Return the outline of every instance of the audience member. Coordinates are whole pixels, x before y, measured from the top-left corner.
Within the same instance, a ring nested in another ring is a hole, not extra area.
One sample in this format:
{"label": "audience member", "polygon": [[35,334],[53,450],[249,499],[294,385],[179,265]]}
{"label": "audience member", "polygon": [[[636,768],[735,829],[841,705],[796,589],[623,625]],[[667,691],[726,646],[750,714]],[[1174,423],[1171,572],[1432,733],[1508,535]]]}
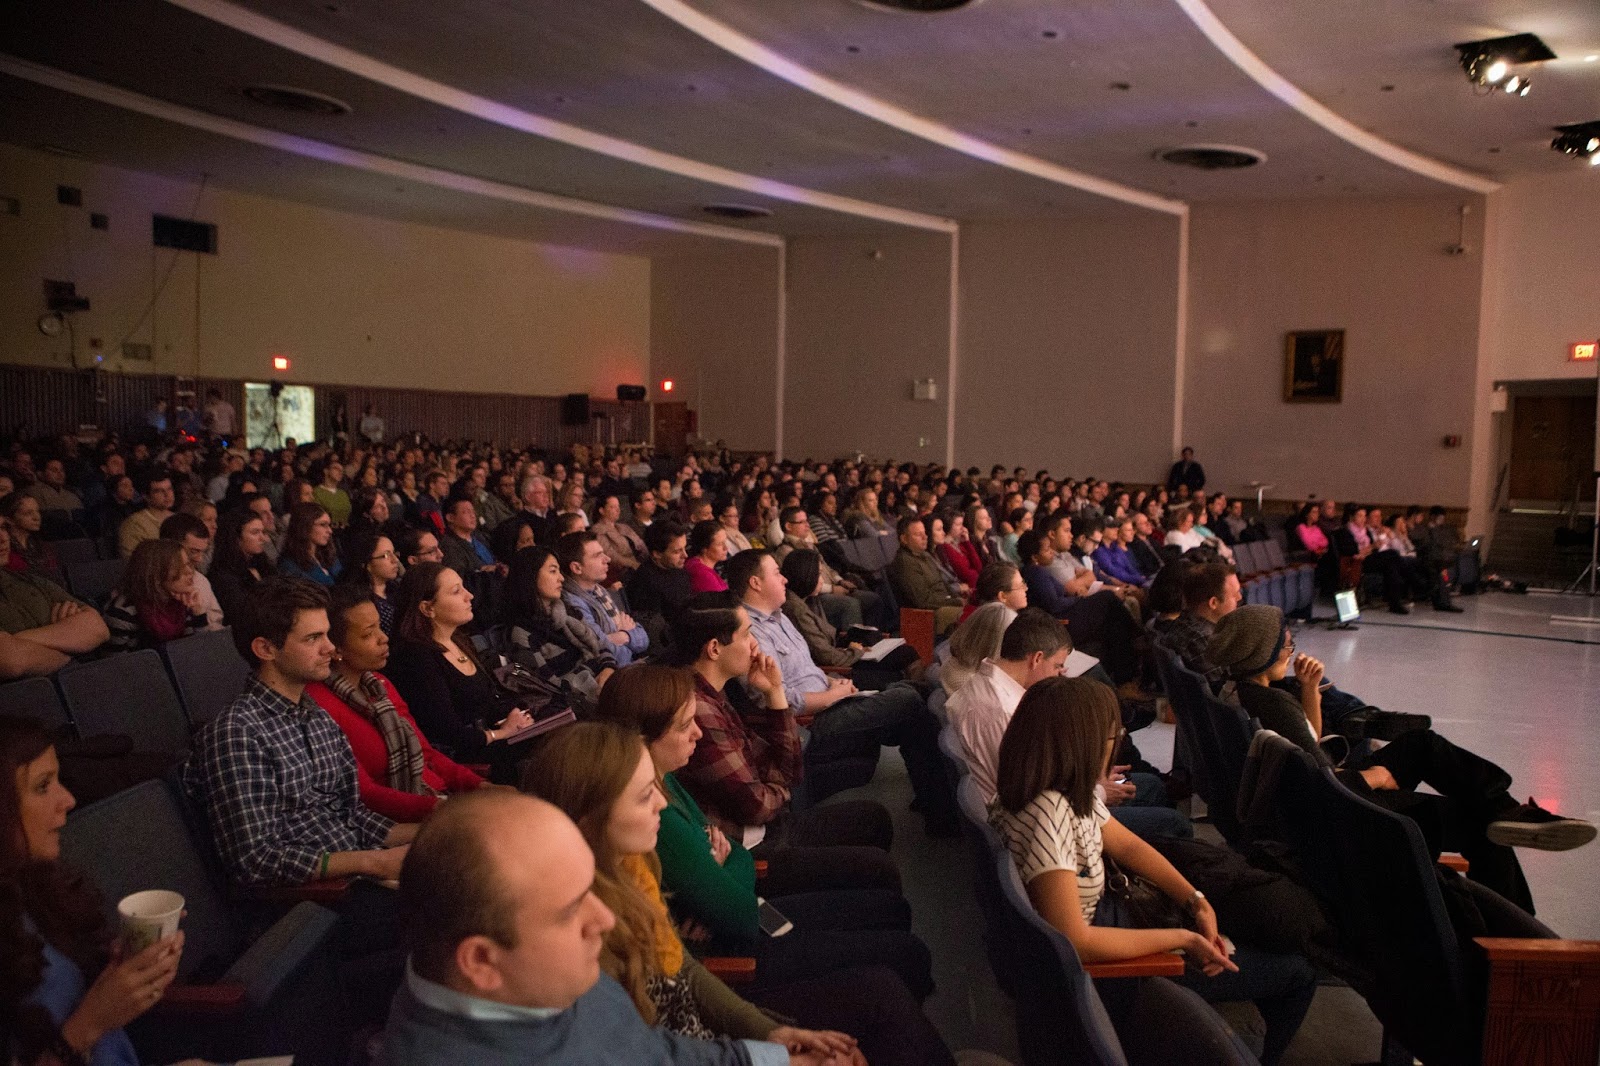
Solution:
{"label": "audience member", "polygon": [[242,623],[263,583],[274,570],[265,552],[270,539],[259,513],[242,507],[228,512],[220,518],[215,551],[209,578],[226,622],[235,627],[236,634],[243,629]]}
{"label": "audience member", "polygon": [[558,555],[546,546],[523,549],[513,558],[506,584],[502,620],[510,629],[511,644],[524,651],[516,659],[560,685],[576,710],[584,714],[592,709],[598,694],[616,668],[615,644],[602,638],[574,612],[569,611],[563,597],[564,587]]}
{"label": "audience member", "polygon": [[650,523],[643,534],[649,557],[626,579],[625,588],[629,604],[637,615],[644,618],[653,643],[657,643],[665,632],[666,624],[694,594],[689,577],[684,568],[687,560],[687,532],[675,523],[663,520]]}
{"label": "audience member", "polygon": [[[947,696],[954,696],[976,673],[984,660],[998,654],[1003,634],[1017,614],[1017,609],[999,599],[992,599],[975,609],[953,632],[947,644],[947,654],[939,667],[939,681]],[[1026,589],[1014,567],[1001,563],[994,568],[1006,567],[1013,582],[1021,587],[1019,598],[1026,604]]]}
{"label": "audience member", "polygon": [[[1458,850],[1469,862],[1468,876],[1533,914],[1535,905],[1512,846],[1561,851],[1592,842],[1597,831],[1590,822],[1551,814],[1532,800],[1520,804],[1509,795],[1512,777],[1495,764],[1450,742],[1430,729],[1414,729],[1401,734],[1369,756],[1354,754],[1339,772],[1340,781],[1363,797],[1415,820],[1431,852]],[[1245,604],[1218,622],[1207,651],[1210,659],[1236,683],[1240,705],[1263,725],[1325,760],[1320,742],[1325,733],[1321,710],[1323,663],[1307,655],[1297,655],[1292,635],[1278,607]],[[1300,698],[1272,685],[1284,681],[1292,666]],[[1420,784],[1427,784],[1437,795],[1415,792]]]}
{"label": "audience member", "polygon": [[56,752],[48,731],[30,719],[0,715],[0,900],[0,1017],[8,1061],[23,1064],[138,1064],[137,1054],[123,1027],[155,1007],[176,975],[185,937],[181,930],[129,955],[116,947],[117,930],[106,920],[107,908],[89,879],[61,860],[61,832],[76,801],[60,781]]}
{"label": "audience member", "polygon": [[[1118,685],[1130,685],[1136,678],[1138,659],[1135,643],[1139,630],[1117,595],[1107,589],[1091,594],[1064,589],[1050,568],[1056,557],[1055,542],[1070,534],[1070,523],[1057,526],[1049,537],[1034,529],[1020,536],[1017,545],[1018,553],[1025,561],[1020,570],[1028,590],[1028,603],[1068,623],[1074,644],[1099,657]],[[1074,579],[1074,590],[1086,590],[1093,582],[1093,574],[1079,572]],[[1137,698],[1141,694],[1131,686],[1127,693]]]}
{"label": "audience member", "polygon": [[110,636],[106,644],[108,650],[116,652],[159,647],[169,641],[207,629],[207,620],[197,601],[194,585],[195,571],[188,561],[181,545],[170,540],[159,539],[140,543],[128,561],[121,579],[106,607],[104,617]]}
{"label": "audience member", "polygon": [[360,800],[356,762],[339,728],[306,693],[306,685],[328,679],[333,647],[328,638],[327,593],[315,584],[293,579],[270,581],[256,599],[242,642],[256,668],[243,693],[201,730],[181,774],[191,801],[204,812],[216,846],[231,878],[244,886],[298,885],[313,880],[361,875],[394,880],[417,825],[396,822],[367,808]]}
{"label": "audience member", "polygon": [[814,533],[808,512],[796,505],[781,510],[779,520],[784,532],[783,541],[773,549],[774,556],[781,565],[792,551],[804,549],[819,551],[819,568],[816,598],[823,612],[836,629],[844,630],[861,625],[869,618],[877,620],[882,606],[881,596],[864,586],[863,581],[842,575],[820,554],[819,539]]}
{"label": "audience member", "polygon": [[99,612],[68,594],[62,587],[37,575],[16,572],[9,567],[11,523],[0,519],[0,680],[49,675],[70,662],[72,656],[90,654],[109,638],[108,629]]}
{"label": "audience member", "polygon": [[683,568],[689,578],[691,591],[695,593],[727,591],[728,585],[717,570],[728,556],[726,534],[719,522],[711,520],[697,522],[690,528],[686,544],[687,559]]}
{"label": "audience member", "polygon": [[916,515],[901,518],[897,526],[900,546],[888,568],[888,575],[896,596],[901,606],[934,611],[935,634],[943,634],[955,626],[965,603],[964,595],[947,584],[934,557],[929,551],[929,536],[926,522]]}
{"label": "audience member", "polygon": [[622,521],[622,498],[614,491],[597,496],[596,520],[590,528],[597,536],[614,574],[618,579],[639,567],[647,552],[643,539],[637,531]]}
{"label": "audience member", "polygon": [[589,627],[610,653],[618,667],[626,666],[645,653],[649,645],[649,635],[643,626],[631,617],[604,583],[610,563],[598,536],[593,530],[565,534],[557,544],[557,556],[563,575],[563,600],[577,618]]}
{"label": "audience member", "polygon": [[160,525],[172,512],[175,500],[171,473],[161,468],[155,468],[144,474],[138,483],[145,505],[126,519],[119,528],[117,535],[118,550],[122,558],[127,559],[141,542],[158,538]]}
{"label": "audience member", "polygon": [[381,628],[386,637],[393,636],[396,610],[391,592],[401,573],[399,556],[391,539],[372,527],[358,533],[347,541],[347,553],[352,565],[342,574],[341,584],[352,584],[364,593],[378,612]]}
{"label": "audience member", "polygon": [[[1266,1066],[1279,1062],[1308,1010],[1316,987],[1316,973],[1303,957],[1270,953],[1239,943],[1231,956],[1208,900],[1159,853],[1112,818],[1096,789],[1108,772],[1121,730],[1117,702],[1110,689],[1086,678],[1038,680],[1021,698],[1000,745],[996,767],[997,796],[990,818],[1011,853],[1029,897],[1040,916],[1067,937],[1084,963],[1108,962],[1177,949],[1187,954],[1191,966],[1177,980],[1213,1002],[1252,999],[1267,1024],[1261,1061]],[[1190,915],[1196,928],[1128,928],[1133,919],[1104,898],[1106,855],[1123,871],[1143,877]]]}
{"label": "audience member", "polygon": [[335,649],[328,679],[307,685],[307,694],[333,719],[348,742],[356,762],[359,797],[366,807],[398,822],[422,822],[447,795],[475,790],[486,784],[482,777],[436,750],[420,732],[405,702],[382,672],[389,658],[389,639],[381,625],[377,607],[364,587],[348,582],[335,586],[328,611],[329,638]]}
{"label": "audience member", "polygon": [[489,761],[496,783],[509,784],[515,782],[515,763],[524,755],[506,742],[532,725],[532,716],[502,689],[479,658],[463,628],[473,621],[473,597],[454,570],[432,561],[417,563],[402,576],[396,596],[395,630],[387,675],[407,704],[414,719],[431,744],[459,762]]}
{"label": "audience member", "polygon": [[504,575],[506,564],[497,561],[489,546],[478,532],[478,515],[471,499],[464,496],[452,497],[445,503],[443,511],[445,530],[439,539],[444,563],[463,576],[489,571]]}
{"label": "audience member", "polygon": [[11,533],[11,554],[7,567],[16,572],[31,573],[59,584],[65,583],[62,570],[53,550],[41,535],[43,521],[40,502],[34,496],[18,491],[0,497],[0,520],[8,522]]}
{"label": "audience member", "polygon": [[530,797],[492,791],[466,796],[444,805],[423,830],[402,871],[400,895],[412,949],[405,979],[395,999],[383,1039],[386,1066],[436,1066],[443,1062],[590,1064],[621,1062],[689,1066],[783,1066],[797,1061],[776,1045],[690,1039],[646,1024],[625,990],[599,966],[605,938],[617,920],[595,893],[597,865],[577,826],[554,806]]}
{"label": "audience member", "polygon": [[331,587],[344,570],[334,540],[334,524],[327,511],[317,503],[300,503],[291,508],[286,534],[278,562],[278,572],[285,577],[305,579],[325,587]]}
{"label": "audience member", "polygon": [[222,628],[224,621],[224,612],[205,571],[211,562],[216,525],[209,526],[193,514],[180,511],[163,522],[160,528],[160,538],[180,544],[192,571],[193,599],[198,610],[206,617],[206,628],[214,630]]}

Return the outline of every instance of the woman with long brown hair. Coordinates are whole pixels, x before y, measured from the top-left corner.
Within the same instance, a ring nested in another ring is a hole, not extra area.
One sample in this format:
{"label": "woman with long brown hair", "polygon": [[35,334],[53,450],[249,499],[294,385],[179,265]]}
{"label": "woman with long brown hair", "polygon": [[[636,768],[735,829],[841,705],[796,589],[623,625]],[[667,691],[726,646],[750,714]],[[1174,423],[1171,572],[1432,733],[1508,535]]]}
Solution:
{"label": "woman with long brown hair", "polygon": [[[629,994],[647,1022],[687,1035],[720,1035],[785,1043],[794,1052],[808,1051],[840,1064],[863,1062],[854,1040],[859,1037],[874,1066],[897,1062],[934,1064],[952,1061],[942,1044],[914,1059],[897,1058],[890,1050],[898,1036],[884,1031],[820,1032],[780,1025],[713,977],[685,951],[662,896],[655,848],[661,811],[666,805],[649,752],[638,733],[607,723],[580,723],[552,733],[525,766],[523,789],[560,807],[576,823],[596,856],[595,892],[616,916],[616,925],[606,937],[602,964]],[[880,990],[899,984],[887,971],[868,968],[835,972],[830,978],[777,989],[760,989],[760,966],[750,996],[764,1007],[806,1020],[847,1015],[883,1021],[888,994]],[[882,1052],[869,1048],[868,1041],[884,1046]],[[900,987],[902,1001],[911,1002]]]}
{"label": "woman with long brown hair", "polygon": [[199,604],[194,583],[195,572],[181,544],[170,540],[146,540],[134,549],[116,589],[103,613],[111,637],[105,646],[108,651],[128,651],[158,647],[169,641],[207,629],[207,619]]}
{"label": "woman with long brown hair", "polygon": [[181,931],[127,957],[114,945],[98,892],[82,874],[60,862],[60,832],[75,801],[59,780],[59,767],[50,735],[32,720],[0,715],[0,1030],[7,1038],[0,1047],[10,1061],[68,1066],[137,1066],[137,1054],[122,1028],[154,1006],[175,976],[184,941]]}
{"label": "woman with long brown hair", "polygon": [[287,529],[277,568],[282,575],[310,580],[330,589],[343,570],[334,541],[334,523],[327,510],[317,503],[296,504],[290,511]]}
{"label": "woman with long brown hair", "polygon": [[[1111,687],[1090,679],[1057,677],[1038,682],[1023,696],[1000,744],[996,777],[997,793],[990,820],[1004,840],[1037,913],[1069,939],[1085,963],[1111,962],[1163,951],[1183,951],[1191,965],[1180,981],[1213,1002],[1253,999],[1267,1024],[1261,1061],[1268,1066],[1279,1061],[1299,1027],[1315,992],[1315,973],[1304,958],[1240,946],[1232,958],[1210,903],[1166,858],[1112,818],[1096,787],[1108,770],[1123,733],[1117,697]],[[1145,878],[1188,914],[1194,928],[1133,928],[1104,896],[1108,855],[1125,872]]]}
{"label": "woman with long brown hair", "polygon": [[531,724],[531,718],[497,683],[478,656],[464,628],[473,620],[473,597],[455,571],[436,562],[418,562],[401,579],[396,597],[395,633],[386,673],[410,708],[415,721],[432,744],[456,760],[468,763],[490,761],[491,779],[503,784],[515,782],[515,763],[523,753],[510,751],[503,741]]}

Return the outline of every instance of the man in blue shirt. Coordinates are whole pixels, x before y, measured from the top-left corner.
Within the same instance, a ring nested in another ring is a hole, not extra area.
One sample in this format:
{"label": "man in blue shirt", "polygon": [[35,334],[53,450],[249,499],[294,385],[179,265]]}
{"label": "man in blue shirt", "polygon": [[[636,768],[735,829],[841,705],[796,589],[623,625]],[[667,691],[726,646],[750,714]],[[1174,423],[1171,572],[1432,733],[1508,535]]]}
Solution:
{"label": "man in blue shirt", "polygon": [[915,793],[913,808],[923,813],[931,836],[954,835],[958,830],[953,791],[941,764],[937,748],[939,725],[915,687],[898,682],[879,692],[860,693],[849,678],[829,678],[812,659],[804,638],[783,612],[787,584],[771,551],[748,549],[724,563],[730,593],[738,597],[750,616],[753,633],[762,651],[780,664],[786,698],[797,716],[812,716],[806,761],[813,803],[833,791],[862,784],[867,780],[819,780],[816,768],[856,755],[864,757],[867,766],[875,766],[880,745],[900,746]]}
{"label": "man in blue shirt", "polygon": [[627,666],[644,653],[650,644],[647,631],[624,610],[613,593],[603,586],[611,563],[597,534],[591,531],[579,531],[563,535],[557,543],[557,555],[564,579],[563,600],[584,623],[589,626],[612,653],[619,668]]}
{"label": "man in blue shirt", "polygon": [[438,809],[417,839],[401,871],[401,901],[411,933],[412,952],[403,983],[393,1003],[379,1060],[385,1066],[434,1066],[446,1062],[556,1066],[626,1063],[642,1066],[811,1066],[821,1061],[811,1054],[791,1054],[781,1045],[762,1041],[696,1040],[646,1026],[628,995],[598,965],[605,935],[615,924],[614,914],[594,895],[595,860],[577,827],[553,805],[512,791],[488,791],[460,796]]}

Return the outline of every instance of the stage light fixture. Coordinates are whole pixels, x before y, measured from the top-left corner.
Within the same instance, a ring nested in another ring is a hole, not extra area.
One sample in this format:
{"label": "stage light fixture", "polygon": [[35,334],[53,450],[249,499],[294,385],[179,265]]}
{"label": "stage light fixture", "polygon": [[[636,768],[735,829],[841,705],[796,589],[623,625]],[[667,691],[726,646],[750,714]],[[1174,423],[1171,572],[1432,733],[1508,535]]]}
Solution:
{"label": "stage light fixture", "polygon": [[1555,127],[1556,136],[1551,143],[1551,149],[1576,158],[1585,159],[1592,165],[1600,166],[1600,119],[1588,122],[1578,123]]}
{"label": "stage light fixture", "polygon": [[1480,41],[1456,44],[1460,65],[1470,81],[1484,94],[1499,90],[1510,96],[1526,97],[1532,88],[1528,72],[1516,68],[1557,58],[1537,35],[1525,33]]}

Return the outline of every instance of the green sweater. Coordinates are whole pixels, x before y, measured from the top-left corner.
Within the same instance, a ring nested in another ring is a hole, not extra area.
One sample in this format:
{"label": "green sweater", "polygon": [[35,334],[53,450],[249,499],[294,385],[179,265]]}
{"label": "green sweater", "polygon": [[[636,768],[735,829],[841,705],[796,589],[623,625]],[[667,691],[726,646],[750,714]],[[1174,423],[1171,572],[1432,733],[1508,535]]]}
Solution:
{"label": "green sweater", "polygon": [[730,852],[721,866],[713,859],[704,813],[670,773],[664,776],[669,806],[662,811],[656,852],[662,866],[662,883],[674,912],[700,922],[720,940],[737,943],[754,941],[759,933],[755,867],[750,851],[730,840]]}

